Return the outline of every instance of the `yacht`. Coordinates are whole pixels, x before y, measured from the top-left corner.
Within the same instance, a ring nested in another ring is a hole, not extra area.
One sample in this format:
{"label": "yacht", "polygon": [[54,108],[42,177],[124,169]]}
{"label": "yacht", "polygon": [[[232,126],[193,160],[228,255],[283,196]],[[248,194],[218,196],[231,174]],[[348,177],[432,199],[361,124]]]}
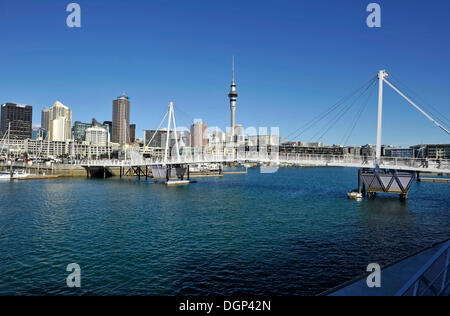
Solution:
{"label": "yacht", "polygon": [[0,180],[7,180],[23,178],[29,177],[31,175],[21,170],[14,170],[12,174],[11,175],[10,171],[6,171],[0,172]]}
{"label": "yacht", "polygon": [[10,180],[11,178],[11,176],[9,172],[7,171],[2,171],[4,172],[0,172],[0,180]]}
{"label": "yacht", "polygon": [[27,173],[23,170],[16,170],[15,172],[14,170],[13,178],[16,179],[21,178],[25,178],[30,176],[31,175]]}

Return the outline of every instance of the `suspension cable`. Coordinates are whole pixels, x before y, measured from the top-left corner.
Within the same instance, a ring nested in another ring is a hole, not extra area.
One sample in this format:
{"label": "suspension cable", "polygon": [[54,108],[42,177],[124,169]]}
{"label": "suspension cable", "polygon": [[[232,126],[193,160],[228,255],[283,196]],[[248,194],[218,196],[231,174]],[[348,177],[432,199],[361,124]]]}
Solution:
{"label": "suspension cable", "polygon": [[394,79],[397,84],[403,86],[407,91],[413,95],[418,99],[421,101],[423,108],[424,106],[428,108],[427,110],[436,116],[438,121],[439,120],[446,125],[450,125],[450,121],[447,117],[434,107],[417,93],[401,81],[399,80],[397,76],[390,74],[390,76]]}
{"label": "suspension cable", "polygon": [[152,137],[148,143],[147,142],[146,147],[150,147],[149,146],[160,129],[167,116],[169,112],[170,111],[167,111],[164,116],[159,125],[157,129],[154,133]]}
{"label": "suspension cable", "polygon": [[[373,86],[365,101],[365,102],[362,103],[360,108],[353,122],[353,126],[348,130],[347,130],[346,134],[344,134],[343,138],[341,141],[341,143],[345,146],[347,145],[350,138],[358,122],[362,115],[362,114],[366,108],[371,96],[372,96],[375,90],[376,89],[374,89],[376,85],[373,85]],[[344,138],[347,134],[348,132],[348,135],[344,143]]]}
{"label": "suspension cable", "polygon": [[[369,84],[371,85],[367,86],[365,90],[361,92],[357,98],[351,103],[339,111],[336,117],[332,118],[329,122],[325,127],[328,125],[328,127],[321,135],[318,139],[320,141],[331,129],[344,115],[349,110],[350,110],[357,101],[375,84],[376,80],[374,80]],[[313,140],[320,132],[319,130],[319,132],[315,134],[312,138]]]}
{"label": "suspension cable", "polygon": [[391,83],[388,80],[384,79],[383,78],[384,82],[385,82],[399,94],[411,104],[425,116],[430,120],[436,125],[443,130],[448,134],[450,134],[450,131],[448,130],[438,122],[435,120],[428,114],[412,101],[407,97]]}
{"label": "suspension cable", "polygon": [[[363,89],[368,85],[370,86],[376,79],[376,75],[360,87],[355,90],[348,95],[344,97],[325,111],[320,114],[314,118],[306,124],[300,127],[286,137],[290,140],[300,137],[302,135],[311,128],[317,124],[325,118],[331,113],[345,103],[353,98],[357,93]],[[295,134],[296,136],[290,137]]]}

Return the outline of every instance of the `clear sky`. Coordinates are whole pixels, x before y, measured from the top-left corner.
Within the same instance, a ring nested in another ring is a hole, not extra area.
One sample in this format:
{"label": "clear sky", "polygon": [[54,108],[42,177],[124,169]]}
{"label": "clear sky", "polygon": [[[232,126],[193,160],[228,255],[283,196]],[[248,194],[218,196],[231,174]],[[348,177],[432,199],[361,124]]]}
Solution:
{"label": "clear sky", "polygon": [[[66,27],[66,7],[71,1],[57,0],[0,0],[0,102],[15,102],[33,105],[33,124],[40,124],[42,108],[60,100],[73,110],[73,120],[89,121],[94,117],[99,121],[112,120],[112,99],[125,92],[131,97],[131,122],[137,124],[137,136],[143,136],[143,130],[156,128],[170,101],[175,102],[178,125],[186,125],[200,117],[210,126],[229,126],[229,102],[227,96],[231,79],[231,55],[236,56],[236,78],[239,95],[237,106],[237,122],[247,126],[279,126],[281,135],[288,135],[374,76],[381,69],[386,69],[445,116],[450,118],[450,2],[446,0],[414,1],[410,0],[380,1],[382,28],[368,28],[366,24],[366,6],[372,1],[350,0],[285,1],[243,0],[214,1],[210,0],[121,0],[78,0],[82,11],[82,27],[78,29]],[[420,143],[449,143],[449,137],[393,92],[386,88],[383,143],[398,145],[410,145]],[[350,139],[349,144],[376,143],[376,91],[369,102]],[[339,143],[357,112],[356,108],[344,117],[322,139],[327,144]],[[308,141],[319,131],[317,127],[297,140]]]}

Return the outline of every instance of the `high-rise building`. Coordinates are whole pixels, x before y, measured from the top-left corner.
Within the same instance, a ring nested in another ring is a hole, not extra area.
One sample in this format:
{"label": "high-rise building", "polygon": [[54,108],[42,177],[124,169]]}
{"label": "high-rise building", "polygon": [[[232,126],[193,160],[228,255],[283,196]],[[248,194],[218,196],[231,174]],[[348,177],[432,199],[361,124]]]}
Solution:
{"label": "high-rise building", "polygon": [[46,130],[39,126],[36,126],[32,128],[32,135],[31,139],[34,140],[45,140],[46,138]]}
{"label": "high-rise building", "polygon": [[130,142],[133,143],[135,142],[135,138],[136,126],[135,124],[130,124],[129,129],[130,138]]}
{"label": "high-rise building", "polygon": [[167,129],[164,128],[160,130],[145,130],[144,133],[144,146],[146,146],[156,148],[162,148],[165,146],[167,135]]}
{"label": "high-rise building", "polygon": [[109,130],[109,133],[112,133],[112,121],[104,121],[103,124],[103,126],[108,126]]}
{"label": "high-rise building", "polygon": [[231,131],[234,137],[235,133],[235,119],[236,103],[238,95],[238,93],[236,90],[235,77],[234,58],[233,56],[232,65],[232,78],[231,89],[229,93],[228,92],[228,96],[230,100],[231,120]]}
{"label": "high-rise building", "polygon": [[[61,117],[65,118],[65,122],[66,126],[64,128],[64,135],[58,134],[58,139],[63,139],[62,141],[66,140],[71,139],[72,123],[72,111],[66,106],[57,100],[52,107],[48,109],[44,109],[42,112],[41,122],[41,126],[48,132],[50,141],[56,141],[55,133],[52,129],[53,125],[54,127],[53,121]],[[61,120],[57,123],[58,129],[60,126]],[[62,132],[59,128],[58,133]]]}
{"label": "high-rise building", "polygon": [[[49,109],[45,108],[41,113],[41,126],[46,132],[49,137],[50,127],[50,113]],[[47,139],[50,140],[50,138]]]}
{"label": "high-rise building", "polygon": [[51,128],[50,126],[52,141],[59,141],[63,142],[67,140],[67,134],[68,136],[67,129],[67,118],[63,116],[60,116],[55,119],[51,121]]}
{"label": "high-rise building", "polygon": [[104,127],[95,126],[87,129],[86,130],[86,141],[90,143],[92,145],[96,145],[105,146],[109,143],[108,142],[109,137],[108,132]]}
{"label": "high-rise building", "polygon": [[77,121],[74,123],[73,130],[73,139],[78,141],[82,141],[86,140],[86,130],[91,127],[92,127],[92,124],[88,123],[84,123],[79,121]]}
{"label": "high-rise building", "polygon": [[191,147],[203,147],[207,145],[208,144],[208,140],[207,125],[200,120],[197,120],[191,125],[190,130],[191,142]]}
{"label": "high-rise building", "polygon": [[121,144],[121,145],[130,143],[130,134],[129,130],[130,114],[130,101],[129,97],[124,94],[113,101],[113,109],[112,132],[112,142],[115,143]]}
{"label": "high-rise building", "polygon": [[225,134],[223,131],[221,131],[217,126],[213,132],[208,136],[209,140],[209,144],[220,145],[224,143],[226,139]]}
{"label": "high-rise building", "polygon": [[13,103],[6,103],[1,106],[1,131],[3,136],[10,127],[10,139],[23,140],[32,138],[32,107],[28,105],[24,105]]}
{"label": "high-rise building", "polygon": [[[144,146],[155,148],[165,148],[166,144],[167,134],[167,130],[168,129],[164,128],[160,130],[144,130]],[[190,134],[187,130],[185,131],[177,131],[177,140],[180,147],[190,147]],[[169,147],[173,147],[176,143],[175,136],[173,131],[171,131],[170,136],[169,143]]]}
{"label": "high-rise building", "polygon": [[108,131],[109,139],[108,138],[108,143],[111,142],[112,132],[112,121],[104,121],[103,123],[103,127]]}

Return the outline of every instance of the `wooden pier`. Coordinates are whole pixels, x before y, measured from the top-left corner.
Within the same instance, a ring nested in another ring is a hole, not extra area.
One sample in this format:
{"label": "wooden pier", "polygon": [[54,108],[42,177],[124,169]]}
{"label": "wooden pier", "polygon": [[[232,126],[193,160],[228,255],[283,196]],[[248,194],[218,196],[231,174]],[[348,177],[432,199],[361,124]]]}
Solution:
{"label": "wooden pier", "polygon": [[38,176],[33,176],[22,178],[20,178],[16,179],[22,181],[27,180],[35,180],[52,179],[56,179],[60,177],[57,175],[36,175]]}
{"label": "wooden pier", "polygon": [[441,183],[450,183],[450,178],[421,178],[417,180],[419,181],[417,182],[424,182]]}

